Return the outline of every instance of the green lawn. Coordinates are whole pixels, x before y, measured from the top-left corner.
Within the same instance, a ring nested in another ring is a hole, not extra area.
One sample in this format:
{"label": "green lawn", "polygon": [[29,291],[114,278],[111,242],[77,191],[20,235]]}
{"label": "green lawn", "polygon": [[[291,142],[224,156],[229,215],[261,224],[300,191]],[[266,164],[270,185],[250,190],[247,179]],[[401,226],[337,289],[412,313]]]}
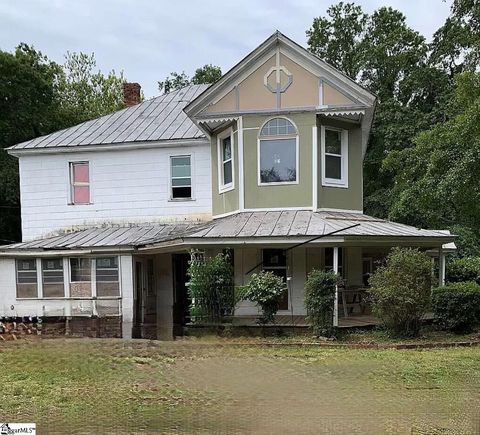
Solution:
{"label": "green lawn", "polygon": [[480,432],[480,347],[416,351],[307,348],[294,346],[277,346],[269,347],[224,345],[205,340],[180,341],[171,343],[136,341],[77,339],[45,339],[32,341],[0,342],[0,421],[36,422],[40,433],[129,433],[133,432],[182,433],[346,433],[471,434]]}

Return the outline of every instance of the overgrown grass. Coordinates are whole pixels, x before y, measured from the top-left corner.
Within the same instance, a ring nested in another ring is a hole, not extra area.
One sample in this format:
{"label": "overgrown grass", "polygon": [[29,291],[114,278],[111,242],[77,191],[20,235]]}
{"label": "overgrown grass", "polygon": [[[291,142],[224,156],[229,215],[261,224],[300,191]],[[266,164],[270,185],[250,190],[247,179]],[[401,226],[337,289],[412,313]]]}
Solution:
{"label": "overgrown grass", "polygon": [[294,346],[229,346],[201,340],[169,343],[137,341],[72,339],[1,342],[0,357],[2,364],[0,375],[1,406],[0,421],[36,422],[40,433],[91,433],[153,431],[163,433],[353,433],[474,433],[479,429],[477,419],[480,394],[480,348],[437,349],[425,351],[330,349]]}

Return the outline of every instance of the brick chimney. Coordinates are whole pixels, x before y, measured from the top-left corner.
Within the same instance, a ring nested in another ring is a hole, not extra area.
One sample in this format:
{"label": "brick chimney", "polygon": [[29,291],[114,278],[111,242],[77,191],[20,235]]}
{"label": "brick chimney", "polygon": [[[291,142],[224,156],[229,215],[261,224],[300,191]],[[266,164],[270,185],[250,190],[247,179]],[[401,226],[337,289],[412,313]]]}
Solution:
{"label": "brick chimney", "polygon": [[124,83],[123,86],[124,102],[124,106],[126,107],[130,107],[136,105],[140,103],[140,92],[141,88],[140,84],[136,83]]}

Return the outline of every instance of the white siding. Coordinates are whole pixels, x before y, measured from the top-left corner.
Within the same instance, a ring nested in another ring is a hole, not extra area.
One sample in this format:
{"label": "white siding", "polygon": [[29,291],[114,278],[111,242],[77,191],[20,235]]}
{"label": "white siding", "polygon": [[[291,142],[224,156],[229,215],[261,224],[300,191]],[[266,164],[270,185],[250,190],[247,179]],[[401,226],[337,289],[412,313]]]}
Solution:
{"label": "white siding", "polygon": [[[210,145],[201,145],[160,148],[32,155],[19,157],[23,240],[27,241],[54,233],[59,230],[92,225],[115,223],[159,222],[168,220],[207,219],[211,216],[211,188]],[[193,201],[170,201],[170,155],[192,155],[192,167]],[[70,161],[90,161],[90,191],[92,204],[84,205],[69,205],[69,165]]]}

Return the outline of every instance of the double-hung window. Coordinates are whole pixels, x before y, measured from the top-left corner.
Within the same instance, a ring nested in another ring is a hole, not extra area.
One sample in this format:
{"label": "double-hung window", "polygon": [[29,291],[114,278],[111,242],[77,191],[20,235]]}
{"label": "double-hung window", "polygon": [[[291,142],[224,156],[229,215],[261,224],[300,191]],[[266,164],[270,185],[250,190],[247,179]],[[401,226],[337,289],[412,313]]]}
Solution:
{"label": "double-hung window", "polygon": [[70,199],[72,204],[90,204],[90,185],[89,162],[70,162]]}
{"label": "double-hung window", "polygon": [[37,276],[36,259],[17,259],[16,262],[17,286],[17,298],[37,298],[38,296]]}
{"label": "double-hung window", "polygon": [[89,258],[70,258],[70,296],[74,298],[84,298],[82,297],[90,298],[92,295],[92,260]]}
{"label": "double-hung window", "polygon": [[184,155],[182,156],[171,156],[170,160],[171,166],[171,199],[192,199],[192,186],[191,155]]}
{"label": "double-hung window", "polygon": [[57,297],[63,298],[65,295],[64,279],[63,262],[63,258],[48,258],[46,259],[42,259],[42,271],[43,293],[43,297]]}
{"label": "double-hung window", "polygon": [[114,256],[115,257],[102,257],[96,258],[96,286],[97,296],[101,297],[116,296],[120,296],[119,279],[118,257]]}
{"label": "double-hung window", "polygon": [[234,188],[234,183],[233,179],[234,175],[233,163],[233,152],[234,154],[233,145],[234,147],[232,129],[229,129],[218,135],[218,143],[219,169],[218,173],[219,183],[219,191],[224,192]]}
{"label": "double-hung window", "polygon": [[278,183],[287,184],[298,183],[298,137],[297,130],[291,121],[285,118],[273,118],[263,125],[260,131],[259,138],[258,162],[259,164],[259,185],[265,185]]}
{"label": "double-hung window", "polygon": [[348,130],[337,129],[332,127],[321,126],[322,169],[322,185],[336,187],[348,187]]}

